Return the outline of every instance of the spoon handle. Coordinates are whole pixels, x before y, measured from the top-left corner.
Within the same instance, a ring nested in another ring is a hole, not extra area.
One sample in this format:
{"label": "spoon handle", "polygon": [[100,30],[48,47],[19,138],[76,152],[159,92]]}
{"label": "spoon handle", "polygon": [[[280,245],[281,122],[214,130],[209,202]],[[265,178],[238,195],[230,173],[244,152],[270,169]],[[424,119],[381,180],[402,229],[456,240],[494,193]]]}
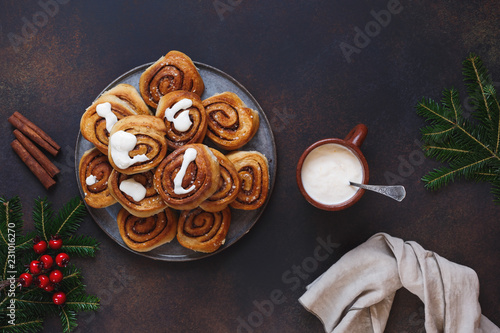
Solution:
{"label": "spoon handle", "polygon": [[378,185],[368,185],[351,182],[350,183],[351,185],[359,187],[364,189],[373,191],[382,194],[400,202],[405,198],[406,194],[405,188],[403,186],[399,185],[390,186]]}

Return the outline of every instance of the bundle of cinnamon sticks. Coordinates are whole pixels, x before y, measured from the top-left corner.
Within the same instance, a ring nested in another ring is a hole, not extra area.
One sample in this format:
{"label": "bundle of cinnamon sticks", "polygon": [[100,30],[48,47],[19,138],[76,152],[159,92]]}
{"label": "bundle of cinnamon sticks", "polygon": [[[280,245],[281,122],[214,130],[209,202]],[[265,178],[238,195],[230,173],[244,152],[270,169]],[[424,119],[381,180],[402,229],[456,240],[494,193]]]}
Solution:
{"label": "bundle of cinnamon sticks", "polygon": [[47,190],[57,183],[54,178],[60,171],[35,144],[35,143],[53,156],[57,155],[61,148],[51,137],[21,114],[17,111],[7,119],[16,129],[13,132],[16,138],[11,144],[11,147],[32,172],[40,181]]}

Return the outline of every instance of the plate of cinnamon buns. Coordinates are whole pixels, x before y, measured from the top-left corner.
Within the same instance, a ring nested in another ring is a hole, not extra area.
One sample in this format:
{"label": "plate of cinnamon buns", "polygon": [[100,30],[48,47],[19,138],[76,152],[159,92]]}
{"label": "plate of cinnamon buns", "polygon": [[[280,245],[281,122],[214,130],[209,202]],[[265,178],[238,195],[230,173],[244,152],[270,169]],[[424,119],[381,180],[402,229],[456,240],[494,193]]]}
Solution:
{"label": "plate of cinnamon buns", "polygon": [[171,51],[156,61],[139,66],[125,73],[110,83],[82,113],[75,153],[76,174],[80,192],[91,215],[99,226],[117,243],[133,252],[155,259],[169,261],[186,261],[200,259],[219,252],[235,243],[253,227],[263,212],[271,194],[276,174],[276,148],[271,127],[262,109],[250,93],[232,77],[214,67],[193,61],[183,52]]}

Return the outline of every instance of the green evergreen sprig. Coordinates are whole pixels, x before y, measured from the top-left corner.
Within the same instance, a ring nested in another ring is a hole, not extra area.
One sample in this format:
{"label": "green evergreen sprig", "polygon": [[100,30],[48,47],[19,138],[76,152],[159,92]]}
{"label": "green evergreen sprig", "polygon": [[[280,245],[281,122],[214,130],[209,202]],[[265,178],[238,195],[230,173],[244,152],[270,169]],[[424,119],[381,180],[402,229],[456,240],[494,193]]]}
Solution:
{"label": "green evergreen sprig", "polygon": [[423,149],[427,156],[448,164],[430,172],[422,178],[427,188],[435,190],[461,178],[476,181],[484,181],[493,184],[492,192],[496,202],[500,204],[500,107],[499,98],[487,70],[478,56],[471,54],[463,63],[463,73],[466,84],[471,106],[474,110],[471,119],[465,118],[458,91],[454,89],[447,89],[443,91],[443,97],[440,104],[429,98],[424,98],[416,105],[417,113],[422,116],[428,121],[429,125],[421,129],[424,143]]}
{"label": "green evergreen sprig", "polygon": [[94,257],[98,249],[98,242],[94,238],[87,236],[81,235],[76,236],[72,236],[69,238],[65,239],[64,245],[62,246],[62,250],[69,255],[84,257]]}
{"label": "green evergreen sprig", "polygon": [[[9,278],[14,270],[16,278],[22,273],[27,271],[26,265],[39,257],[32,249],[33,245],[33,239],[37,236],[49,242],[51,236],[58,235],[63,238],[63,246],[60,250],[73,257],[94,257],[98,249],[99,243],[91,237],[79,235],[74,235],[86,213],[85,204],[78,198],[72,199],[67,203],[55,214],[49,201],[45,198],[40,198],[35,201],[33,212],[33,219],[36,232],[24,233],[22,207],[19,197],[9,199],[0,198],[0,332],[11,332],[16,333],[37,332],[43,329],[43,321],[48,314],[54,314],[60,318],[63,332],[70,332],[77,327],[77,313],[84,311],[96,311],[99,307],[99,301],[98,297],[86,293],[80,270],[73,265],[60,268],[64,276],[63,280],[59,285],[59,290],[66,292],[66,301],[63,306],[55,305],[52,301],[52,294],[38,288],[16,288],[14,294],[10,288]],[[15,322],[11,321],[9,304],[15,303]],[[15,265],[10,260],[14,251]]]}

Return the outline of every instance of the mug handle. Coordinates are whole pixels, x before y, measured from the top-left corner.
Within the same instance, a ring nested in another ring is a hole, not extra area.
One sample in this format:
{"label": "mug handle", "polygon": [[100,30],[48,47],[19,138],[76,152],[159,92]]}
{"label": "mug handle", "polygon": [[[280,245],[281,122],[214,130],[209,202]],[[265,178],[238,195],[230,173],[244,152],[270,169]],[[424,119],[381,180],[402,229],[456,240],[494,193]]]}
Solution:
{"label": "mug handle", "polygon": [[344,140],[351,143],[360,148],[365,139],[368,131],[367,127],[363,124],[358,124],[351,130],[345,138]]}

